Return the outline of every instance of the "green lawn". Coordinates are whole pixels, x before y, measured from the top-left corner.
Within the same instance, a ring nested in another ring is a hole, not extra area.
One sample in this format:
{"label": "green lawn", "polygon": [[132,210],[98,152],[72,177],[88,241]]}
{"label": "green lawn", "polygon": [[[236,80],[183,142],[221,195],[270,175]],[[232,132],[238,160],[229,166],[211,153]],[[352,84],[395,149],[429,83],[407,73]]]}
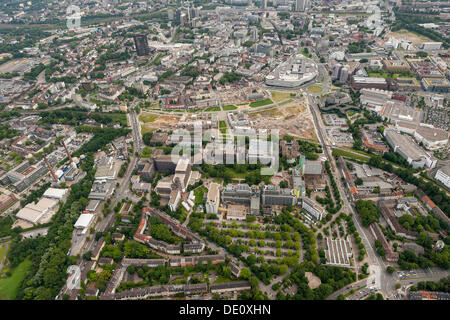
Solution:
{"label": "green lawn", "polygon": [[213,282],[216,283],[231,282],[232,280],[228,278],[224,278],[223,276],[219,275],[217,279]]}
{"label": "green lawn", "polygon": [[6,251],[6,245],[2,245],[1,247],[0,245],[0,262],[1,262]]}
{"label": "green lawn", "polygon": [[361,155],[360,155],[346,151],[339,149],[334,149],[332,153],[332,155],[343,156],[343,157],[358,160],[363,162],[367,162],[369,160],[368,157]]}
{"label": "green lawn", "polygon": [[275,102],[279,102],[289,98],[291,96],[290,92],[283,92],[275,91],[271,91],[273,101]]}
{"label": "green lawn", "polygon": [[221,111],[220,107],[212,107],[205,109],[206,112],[213,111]]}
{"label": "green lawn", "polygon": [[289,99],[283,102],[279,103],[279,107],[280,106],[287,104],[288,104],[294,101],[293,99]]}
{"label": "green lawn", "polygon": [[252,102],[250,103],[250,107],[257,107],[273,104],[273,101],[270,99],[264,99],[266,100],[255,101],[257,102]]}
{"label": "green lawn", "polygon": [[150,114],[141,114],[139,117],[139,121],[146,123],[155,121],[157,117],[156,115]]}
{"label": "green lawn", "polygon": [[194,203],[197,204],[202,204],[203,202],[203,195],[208,192],[208,189],[206,187],[202,186],[194,190],[195,199]]}
{"label": "green lawn", "polygon": [[14,269],[11,277],[5,278],[0,279],[0,300],[14,300],[18,292],[19,287],[21,283],[25,277],[26,273],[31,266],[31,262],[27,259],[21,263]]}
{"label": "green lawn", "polygon": [[319,93],[323,91],[322,87],[315,85],[313,85],[309,87],[308,86],[307,90],[314,93]]}
{"label": "green lawn", "polygon": [[226,134],[227,130],[227,126],[225,121],[221,120],[219,123],[219,128],[222,134]]}
{"label": "green lawn", "polygon": [[141,133],[142,135],[148,132],[152,132],[156,130],[157,129],[153,128],[143,125],[141,125]]}
{"label": "green lawn", "polygon": [[225,111],[236,110],[237,108],[236,106],[232,105],[226,105],[221,108]]}
{"label": "green lawn", "polygon": [[152,154],[152,152],[151,148],[147,147],[144,147],[142,151],[141,157],[144,158],[150,158]]}

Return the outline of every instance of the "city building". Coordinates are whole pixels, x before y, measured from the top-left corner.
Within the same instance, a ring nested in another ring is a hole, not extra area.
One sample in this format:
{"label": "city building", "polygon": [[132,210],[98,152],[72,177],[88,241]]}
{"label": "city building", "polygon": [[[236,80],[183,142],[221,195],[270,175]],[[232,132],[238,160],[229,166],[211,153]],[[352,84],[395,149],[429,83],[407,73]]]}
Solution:
{"label": "city building", "polygon": [[297,201],[297,198],[292,189],[282,188],[278,186],[272,185],[266,185],[261,187],[261,204],[265,206],[268,205],[295,205]]}
{"label": "city building", "polygon": [[438,169],[435,174],[434,179],[440,182],[446,186],[448,188],[450,188],[450,168],[449,164]]}
{"label": "city building", "polygon": [[139,56],[146,56],[150,54],[150,49],[148,44],[147,35],[143,34],[137,34],[133,36],[137,54]]}
{"label": "city building", "polygon": [[326,213],[322,206],[317,203],[313,200],[306,197],[302,197],[301,204],[302,202],[302,208],[315,219],[319,221],[326,215]]}
{"label": "city building", "polygon": [[209,213],[218,214],[218,210],[220,201],[220,193],[219,189],[220,185],[216,183],[211,183],[209,186],[207,195],[206,206],[206,212]]}
{"label": "city building", "polygon": [[399,133],[393,129],[384,129],[384,135],[389,144],[393,149],[397,153],[403,157],[414,168],[421,168],[425,167],[432,168],[436,165],[437,161],[433,157],[423,150],[415,143],[411,137]]}

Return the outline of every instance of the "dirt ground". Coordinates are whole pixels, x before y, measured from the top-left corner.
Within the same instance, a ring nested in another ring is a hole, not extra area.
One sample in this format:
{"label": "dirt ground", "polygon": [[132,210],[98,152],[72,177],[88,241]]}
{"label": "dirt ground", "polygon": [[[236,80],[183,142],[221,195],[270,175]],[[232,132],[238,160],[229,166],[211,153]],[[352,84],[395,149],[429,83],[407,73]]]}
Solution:
{"label": "dirt ground", "polygon": [[404,29],[395,32],[391,32],[386,35],[385,40],[389,40],[389,37],[394,37],[397,39],[406,39],[410,41],[415,45],[418,45],[424,42],[428,42],[433,41],[428,38],[424,36],[415,34]]}
{"label": "dirt ground", "polygon": [[313,140],[317,140],[314,128],[312,117],[301,102],[293,102],[282,106],[268,109],[253,113],[249,113],[249,119],[256,122],[255,127],[259,129],[280,129],[280,137],[287,134],[299,138]]}
{"label": "dirt ground", "polygon": [[305,272],[305,275],[308,280],[308,286],[312,289],[314,289],[320,286],[321,282],[320,278],[319,278],[312,273],[310,272]]}
{"label": "dirt ground", "polygon": [[139,122],[144,125],[145,128],[168,129],[173,128],[176,123],[178,123],[180,116],[174,115],[156,115],[156,119],[152,122],[148,122],[144,124],[143,122]]}

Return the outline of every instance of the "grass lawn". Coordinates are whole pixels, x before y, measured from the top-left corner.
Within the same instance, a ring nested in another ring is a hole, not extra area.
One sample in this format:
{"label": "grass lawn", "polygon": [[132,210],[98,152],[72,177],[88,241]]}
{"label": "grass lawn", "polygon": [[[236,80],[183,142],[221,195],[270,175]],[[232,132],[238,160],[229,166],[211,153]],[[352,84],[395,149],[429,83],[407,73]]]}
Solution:
{"label": "grass lawn", "polygon": [[146,123],[155,121],[157,117],[156,115],[150,114],[141,114],[139,117],[139,121]]}
{"label": "grass lawn", "polygon": [[226,278],[222,277],[224,276],[218,275],[218,278],[213,282],[216,283],[230,282],[233,280]]}
{"label": "grass lawn", "polygon": [[225,111],[236,110],[237,108],[236,106],[232,105],[226,105],[221,108]]}
{"label": "grass lawn", "polygon": [[287,100],[281,103],[279,103],[279,107],[280,106],[291,103],[292,101],[293,103],[293,99],[288,99],[290,100]]}
{"label": "grass lawn", "polygon": [[227,128],[226,122],[222,120],[219,123],[219,128],[222,134],[226,134]]}
{"label": "grass lawn", "polygon": [[215,178],[217,179],[213,179],[213,182],[220,184],[223,182],[223,179],[219,178]]}
{"label": "grass lawn", "polygon": [[152,132],[157,129],[150,127],[149,127],[145,125],[141,125],[141,133],[142,135],[148,132]]}
{"label": "grass lawn", "polygon": [[367,162],[369,159],[370,158],[362,155],[362,154],[360,155],[343,150],[339,149],[334,149],[332,153],[332,155],[343,156],[343,157],[358,160],[363,162]]}
{"label": "grass lawn", "polygon": [[212,107],[205,109],[206,112],[211,111],[221,111],[220,107]]}
{"label": "grass lawn", "polygon": [[306,89],[310,92],[317,93],[319,93],[323,91],[322,87],[315,85],[313,85],[309,87]]}
{"label": "grass lawn", "polygon": [[266,100],[255,101],[257,102],[252,102],[250,103],[250,107],[257,107],[273,104],[273,101],[270,99],[264,99]]}
{"label": "grass lawn", "polygon": [[152,154],[152,152],[151,148],[147,147],[144,147],[142,150],[142,152],[141,157],[144,158],[150,158]]}
{"label": "grass lawn", "polygon": [[206,187],[202,186],[194,190],[195,199],[194,203],[197,204],[202,204],[203,202],[203,195],[208,192],[208,189]]}
{"label": "grass lawn", "polygon": [[5,278],[0,279],[0,300],[11,300],[15,299],[19,287],[21,283],[25,277],[26,273],[31,266],[31,262],[27,259],[21,263],[14,269],[11,277]]}
{"label": "grass lawn", "polygon": [[290,92],[285,92],[271,91],[273,101],[275,102],[279,102],[284,100],[290,98]]}
{"label": "grass lawn", "polygon": [[6,245],[2,245],[1,247],[0,245],[0,262],[1,262],[6,251],[6,247],[7,247]]}

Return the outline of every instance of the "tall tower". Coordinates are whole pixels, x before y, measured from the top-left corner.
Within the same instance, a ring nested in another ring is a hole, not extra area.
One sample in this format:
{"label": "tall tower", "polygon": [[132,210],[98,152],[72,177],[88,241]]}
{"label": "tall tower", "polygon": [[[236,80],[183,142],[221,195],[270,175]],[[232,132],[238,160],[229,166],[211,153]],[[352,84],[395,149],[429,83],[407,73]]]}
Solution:
{"label": "tall tower", "polygon": [[306,7],[306,1],[308,0],[296,0],[295,7],[295,11],[304,11]]}
{"label": "tall tower", "polygon": [[262,9],[265,10],[267,9],[267,0],[262,0]]}
{"label": "tall tower", "polygon": [[143,34],[137,34],[133,36],[135,44],[136,50],[138,56],[145,56],[150,54],[150,50],[148,44],[147,35]]}
{"label": "tall tower", "polygon": [[58,183],[58,179],[55,173],[46,156],[44,154],[44,160],[52,176],[56,183],[57,181]]}

